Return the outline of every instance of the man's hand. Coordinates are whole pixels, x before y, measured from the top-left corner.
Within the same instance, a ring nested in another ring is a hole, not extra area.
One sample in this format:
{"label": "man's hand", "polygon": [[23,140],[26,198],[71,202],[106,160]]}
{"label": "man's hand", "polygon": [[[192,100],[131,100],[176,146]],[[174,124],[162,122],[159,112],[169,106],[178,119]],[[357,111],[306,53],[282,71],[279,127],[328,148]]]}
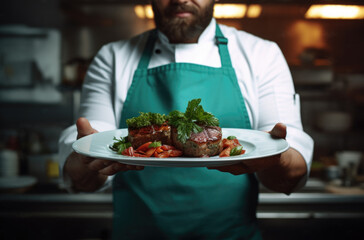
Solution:
{"label": "man's hand", "polygon": [[[215,169],[224,172],[228,172],[232,174],[237,175],[248,173],[253,173],[273,166],[279,164],[281,158],[281,154],[280,154],[272,156],[263,158],[252,159],[250,160],[245,160],[236,164],[232,165],[216,167],[209,167],[209,169]],[[283,138],[283,140],[286,136],[286,127],[283,123],[279,123],[275,125],[273,129],[269,132],[273,138]]]}
{"label": "man's hand", "polygon": [[[64,168],[64,173],[68,175],[71,180],[73,184],[73,189],[81,191],[94,191],[101,187],[105,182],[108,176],[114,175],[118,172],[122,171],[135,170],[141,170],[145,168],[142,166],[138,166],[128,165],[120,163],[113,161],[102,159],[98,159],[84,156],[73,152],[67,159]],[[78,134],[77,139],[99,132],[97,130],[93,129],[89,122],[86,118],[79,118],[76,123]]]}
{"label": "man's hand", "polygon": [[[306,163],[301,154],[290,147],[288,150],[281,154],[268,157],[248,160],[245,160],[239,163],[233,165],[217,167],[209,167],[209,169],[215,169],[224,172],[228,172],[232,174],[237,175],[248,173],[254,173],[256,172],[259,179],[266,187],[274,191],[290,194],[300,179],[306,174],[307,170]],[[279,123],[274,126],[274,128],[269,132],[273,138],[285,138],[287,133],[285,124]]]}

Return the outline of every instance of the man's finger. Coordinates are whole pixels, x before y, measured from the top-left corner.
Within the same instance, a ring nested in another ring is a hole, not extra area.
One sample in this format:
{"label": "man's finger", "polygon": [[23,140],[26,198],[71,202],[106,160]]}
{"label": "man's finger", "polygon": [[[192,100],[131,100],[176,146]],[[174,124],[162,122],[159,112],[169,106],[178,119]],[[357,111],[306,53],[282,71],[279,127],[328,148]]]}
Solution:
{"label": "man's finger", "polygon": [[270,132],[270,134],[274,137],[278,138],[282,138],[285,139],[286,137],[287,132],[286,127],[287,126],[282,123],[277,123]]}
{"label": "man's finger", "polygon": [[226,166],[214,167],[209,167],[207,168],[211,170],[214,169],[223,172],[227,172],[232,174],[234,175],[238,175],[246,173],[250,172],[249,171],[248,167],[244,164],[240,163],[236,164]]}
{"label": "man's finger", "polygon": [[94,171],[98,171],[108,166],[104,164],[106,160],[98,159],[94,159],[94,160],[89,163],[88,162],[88,167],[89,169]]}
{"label": "man's finger", "polygon": [[137,166],[127,165],[115,162],[110,161],[108,161],[112,163],[111,164],[100,170],[99,169],[99,173],[110,176],[116,174],[116,173],[121,171],[136,170],[142,170],[145,168],[142,166]]}
{"label": "man's finger", "polygon": [[98,132],[94,129],[93,129],[89,122],[86,118],[82,118],[82,117],[78,119],[76,123],[78,134],[77,139],[82,138],[82,137]]}

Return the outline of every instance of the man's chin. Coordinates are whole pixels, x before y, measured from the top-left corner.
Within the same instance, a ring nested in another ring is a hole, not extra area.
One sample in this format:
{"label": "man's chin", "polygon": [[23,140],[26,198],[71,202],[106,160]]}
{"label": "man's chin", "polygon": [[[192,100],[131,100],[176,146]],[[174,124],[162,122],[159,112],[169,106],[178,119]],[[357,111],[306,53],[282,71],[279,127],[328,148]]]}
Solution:
{"label": "man's chin", "polygon": [[197,21],[197,17],[194,15],[187,17],[179,17],[175,16],[166,18],[161,22],[164,24],[157,25],[162,32],[166,35],[171,42],[175,43],[179,43],[195,41],[202,32],[203,28],[199,22]]}
{"label": "man's chin", "polygon": [[192,14],[191,16],[185,17],[183,17],[175,16],[169,19],[169,25],[173,26],[190,25],[194,24],[195,20],[196,21],[194,16]]}

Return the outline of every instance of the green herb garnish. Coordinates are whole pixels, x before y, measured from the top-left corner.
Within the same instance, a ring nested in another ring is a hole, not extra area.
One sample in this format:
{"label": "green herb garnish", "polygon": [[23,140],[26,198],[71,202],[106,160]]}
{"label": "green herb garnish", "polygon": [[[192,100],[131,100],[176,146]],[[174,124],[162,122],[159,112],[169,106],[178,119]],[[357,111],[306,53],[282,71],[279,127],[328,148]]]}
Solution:
{"label": "green herb garnish", "polygon": [[236,146],[238,147],[234,147],[230,152],[230,156],[233,156],[240,155],[242,151],[243,147],[244,146]]}
{"label": "green herb garnish", "polygon": [[177,128],[178,136],[178,140],[184,143],[189,139],[192,132],[198,133],[204,129],[200,126],[219,126],[219,120],[212,114],[208,112],[204,111],[203,107],[200,105],[201,99],[194,99],[189,101],[188,105],[186,109],[185,114],[177,110],[170,112],[168,116],[168,123],[173,126]]}
{"label": "green herb garnish", "polygon": [[234,136],[228,136],[227,139],[230,140],[236,139],[236,137]]}
{"label": "green herb garnish", "polygon": [[154,148],[162,146],[161,141],[156,141],[152,142],[149,146],[148,144],[148,148]]}
{"label": "green herb garnish", "polygon": [[138,117],[134,117],[126,120],[126,125],[127,123],[128,127],[135,128],[139,128],[151,125],[161,125],[165,122],[167,118],[164,114],[154,113],[149,112],[147,113],[140,112],[140,114]]}
{"label": "green herb garnish", "polygon": [[118,154],[122,154],[123,151],[128,148],[131,147],[131,143],[129,141],[127,136],[125,137],[120,137],[120,139],[118,139],[115,137],[112,139],[116,142],[113,143],[113,145],[109,146],[110,149],[117,152]]}

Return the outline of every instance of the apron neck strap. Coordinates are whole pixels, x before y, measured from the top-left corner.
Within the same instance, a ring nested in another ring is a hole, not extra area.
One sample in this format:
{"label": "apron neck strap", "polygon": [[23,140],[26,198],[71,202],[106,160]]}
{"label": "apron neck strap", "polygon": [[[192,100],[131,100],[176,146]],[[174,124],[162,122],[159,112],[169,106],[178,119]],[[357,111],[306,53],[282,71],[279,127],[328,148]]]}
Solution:
{"label": "apron neck strap", "polygon": [[[232,67],[232,65],[229,54],[227,45],[228,43],[228,39],[224,37],[224,36],[220,28],[216,22],[216,29],[215,38],[219,51],[221,62],[222,67]],[[150,33],[144,50],[140,61],[138,65],[138,69],[147,69],[153,52],[155,42],[158,36],[157,30],[155,29],[151,31],[150,32]]]}
{"label": "apron neck strap", "polygon": [[216,22],[216,32],[215,37],[217,46],[218,46],[221,62],[222,67],[232,67],[232,63],[231,62],[227,44],[228,44],[228,39],[225,37],[224,36],[218,24]]}
{"label": "apron neck strap", "polygon": [[156,29],[155,29],[151,31],[150,30],[149,36],[146,43],[143,53],[138,65],[138,69],[147,69],[149,64],[150,58],[151,58],[154,47],[155,42],[157,38],[157,34],[158,34]]}

